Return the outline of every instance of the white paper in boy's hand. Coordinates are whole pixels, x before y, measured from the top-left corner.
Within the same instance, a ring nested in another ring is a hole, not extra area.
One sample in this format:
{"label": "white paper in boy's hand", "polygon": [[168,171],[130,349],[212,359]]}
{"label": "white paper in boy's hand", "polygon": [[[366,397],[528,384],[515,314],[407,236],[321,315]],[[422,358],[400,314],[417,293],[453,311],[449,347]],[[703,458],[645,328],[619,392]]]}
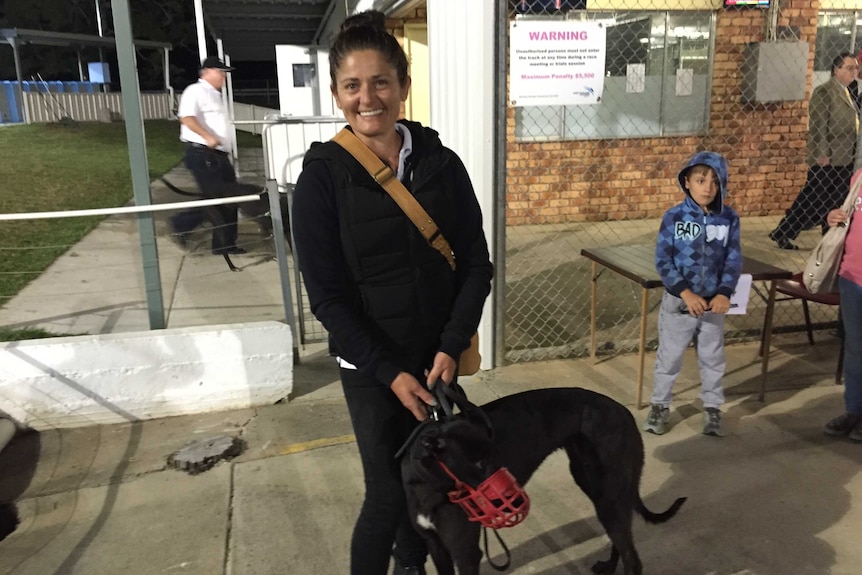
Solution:
{"label": "white paper in boy's hand", "polygon": [[737,283],[736,288],[730,299],[730,308],[727,313],[729,315],[741,315],[747,313],[747,307],[749,300],[752,282],[752,274],[741,274]]}

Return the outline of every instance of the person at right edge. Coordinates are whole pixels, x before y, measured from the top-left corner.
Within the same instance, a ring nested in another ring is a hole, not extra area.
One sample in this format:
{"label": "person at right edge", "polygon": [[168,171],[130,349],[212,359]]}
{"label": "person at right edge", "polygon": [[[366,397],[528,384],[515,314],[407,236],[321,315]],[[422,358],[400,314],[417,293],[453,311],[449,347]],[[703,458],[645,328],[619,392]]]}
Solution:
{"label": "person at right edge", "polygon": [[330,352],[335,355],[363,469],[366,494],[350,542],[351,575],[385,575],[392,556],[396,575],[424,575],[428,547],[409,519],[397,452],[436,401],[428,388],[440,381],[449,385],[457,379],[457,363],[477,327],[494,275],[482,226],[482,214],[466,169],[455,153],[443,146],[436,132],[415,122],[398,119],[410,86],[406,54],[386,28],[382,12],[368,11],[346,18],[330,50],[331,91],[353,134],[387,165],[434,220],[455,254],[456,269],[431,245],[389,195],[348,151],[335,142],[315,143],[307,151],[294,193],[293,214],[295,247],[313,313],[329,332]]}
{"label": "person at right edge", "polygon": [[673,385],[680,374],[684,353],[694,338],[701,381],[701,399],[705,408],[703,435],[724,436],[720,408],[724,401],[722,381],[725,372],[724,331],[725,316],[742,269],[739,216],[731,207],[726,205],[728,168],[724,156],[705,150],[694,155],[677,176],[686,200],[665,212],[658,235],[655,256],[656,267],[665,288],[659,312],[658,325],[659,334],[650,411],[643,426],[644,430],[660,435],[664,433],[669,419]]}
{"label": "person at right edge", "polygon": [[[844,240],[844,250],[838,273],[838,287],[840,295],[840,310],[844,332],[844,401],[845,413],[828,422],[824,428],[824,433],[831,436],[846,437],[855,442],[862,442],[862,352],[862,272],[862,209],[862,196],[858,196],[850,219],[841,208],[828,212],[827,222],[830,227],[841,225],[850,225]],[[862,176],[862,169],[854,174],[853,182]]]}
{"label": "person at right edge", "polygon": [[848,89],[849,84],[856,78],[858,67],[857,59],[849,52],[842,52],[833,59],[830,80],[814,88],[809,105],[809,122],[806,160],[809,167],[805,185],[778,225],[768,236],[782,249],[793,250],[799,249],[792,241],[803,231],[820,225],[824,234],[827,228],[825,217],[829,211],[840,206],[848,189],[853,170],[857,137],[859,130],[859,118],[857,108]]}

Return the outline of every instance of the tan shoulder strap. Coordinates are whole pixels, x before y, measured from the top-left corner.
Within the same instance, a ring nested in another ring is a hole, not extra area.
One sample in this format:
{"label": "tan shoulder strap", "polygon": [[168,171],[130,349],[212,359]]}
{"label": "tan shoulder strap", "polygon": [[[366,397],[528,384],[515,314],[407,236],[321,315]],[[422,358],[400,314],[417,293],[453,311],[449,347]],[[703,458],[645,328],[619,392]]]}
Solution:
{"label": "tan shoulder strap", "polygon": [[450,246],[431,217],[397,178],[391,169],[387,166],[364,144],[348,128],[344,128],[331,139],[350,153],[368,172],[373,178],[393,199],[417,228],[430,245],[439,251],[446,259],[452,269],[455,270],[455,258]]}

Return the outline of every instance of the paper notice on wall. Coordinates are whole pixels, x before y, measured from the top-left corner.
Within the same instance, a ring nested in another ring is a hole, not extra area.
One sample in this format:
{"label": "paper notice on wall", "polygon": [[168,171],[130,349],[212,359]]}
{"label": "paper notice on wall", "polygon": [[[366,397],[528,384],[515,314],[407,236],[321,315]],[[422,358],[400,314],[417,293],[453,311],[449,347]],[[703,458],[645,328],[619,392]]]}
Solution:
{"label": "paper notice on wall", "polygon": [[641,63],[636,63],[634,64],[627,64],[626,79],[626,93],[641,93],[645,91],[645,64]]}
{"label": "paper notice on wall", "polygon": [[752,274],[741,274],[737,283],[736,288],[730,299],[730,308],[727,315],[742,315],[747,313],[747,307],[749,300],[752,283]]}
{"label": "paper notice on wall", "polygon": [[534,106],[593,105],[601,103],[604,85],[607,38],[607,25],[597,21],[569,20],[523,20],[517,19],[510,22],[509,51],[509,105],[515,107]]}
{"label": "paper notice on wall", "polygon": [[693,92],[693,69],[686,69],[682,68],[676,70],[676,77],[675,92],[676,96],[690,96]]}

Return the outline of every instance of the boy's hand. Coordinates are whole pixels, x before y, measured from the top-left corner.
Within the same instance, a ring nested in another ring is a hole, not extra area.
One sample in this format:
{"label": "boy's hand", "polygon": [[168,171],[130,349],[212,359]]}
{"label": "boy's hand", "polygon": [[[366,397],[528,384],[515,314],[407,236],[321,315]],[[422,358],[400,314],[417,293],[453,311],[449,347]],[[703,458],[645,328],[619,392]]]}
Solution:
{"label": "boy's hand", "polygon": [[706,300],[689,289],[685,289],[680,295],[681,298],[687,306],[689,314],[694,317],[700,317],[709,309],[709,305]]}
{"label": "boy's hand", "polygon": [[730,301],[728,297],[722,294],[718,294],[712,298],[709,305],[709,309],[712,313],[719,314],[723,314],[727,312],[730,308]]}

